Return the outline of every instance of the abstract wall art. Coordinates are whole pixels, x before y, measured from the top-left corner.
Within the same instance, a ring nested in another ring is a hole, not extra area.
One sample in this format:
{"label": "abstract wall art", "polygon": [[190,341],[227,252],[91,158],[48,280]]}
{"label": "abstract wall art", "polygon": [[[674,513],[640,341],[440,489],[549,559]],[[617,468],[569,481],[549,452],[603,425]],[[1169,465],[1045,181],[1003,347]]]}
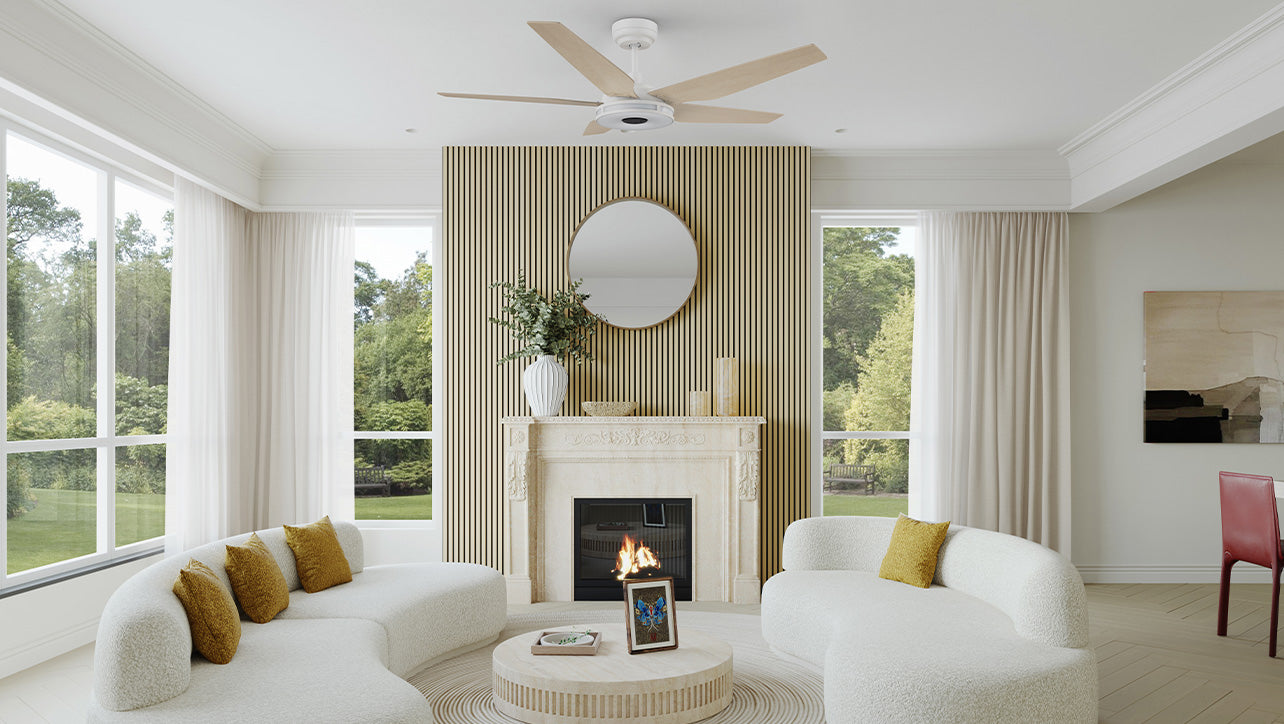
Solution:
{"label": "abstract wall art", "polygon": [[1284,443],[1284,291],[1166,292],[1145,292],[1145,386],[1144,441],[1159,443]]}

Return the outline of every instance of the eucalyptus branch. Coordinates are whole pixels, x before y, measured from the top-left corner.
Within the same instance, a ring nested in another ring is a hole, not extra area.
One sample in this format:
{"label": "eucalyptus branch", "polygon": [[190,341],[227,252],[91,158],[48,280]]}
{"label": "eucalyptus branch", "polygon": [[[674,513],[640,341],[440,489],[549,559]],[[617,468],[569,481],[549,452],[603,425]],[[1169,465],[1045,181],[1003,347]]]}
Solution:
{"label": "eucalyptus branch", "polygon": [[530,356],[552,355],[580,363],[594,360],[590,345],[591,338],[597,331],[598,317],[587,310],[583,303],[590,295],[578,293],[583,280],[574,281],[569,288],[555,292],[551,299],[546,299],[535,289],[528,286],[525,271],[520,271],[516,281],[493,282],[489,287],[502,289],[503,299],[499,317],[489,317],[491,322],[509,331],[520,348],[498,359],[499,363]]}

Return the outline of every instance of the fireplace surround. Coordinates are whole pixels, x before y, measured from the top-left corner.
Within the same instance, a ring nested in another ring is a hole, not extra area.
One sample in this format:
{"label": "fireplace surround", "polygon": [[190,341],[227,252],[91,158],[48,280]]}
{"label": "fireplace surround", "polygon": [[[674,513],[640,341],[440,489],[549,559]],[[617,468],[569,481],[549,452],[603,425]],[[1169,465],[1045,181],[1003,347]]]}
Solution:
{"label": "fireplace surround", "polygon": [[575,539],[574,502],[576,498],[639,499],[690,498],[692,502],[691,535],[692,559],[691,600],[757,603],[760,597],[759,560],[759,508],[761,417],[656,417],[513,417],[504,419],[505,567],[509,603],[575,600]]}

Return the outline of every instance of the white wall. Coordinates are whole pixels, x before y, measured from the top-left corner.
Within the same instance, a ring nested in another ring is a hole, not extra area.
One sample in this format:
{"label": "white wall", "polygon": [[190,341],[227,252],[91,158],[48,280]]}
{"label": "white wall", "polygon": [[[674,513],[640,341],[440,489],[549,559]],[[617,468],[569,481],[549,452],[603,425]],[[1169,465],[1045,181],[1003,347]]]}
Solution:
{"label": "white wall", "polygon": [[98,622],[108,598],[130,576],[159,559],[152,556],[65,581],[0,599],[0,678],[93,641],[96,636]]}
{"label": "white wall", "polygon": [[[1103,213],[1071,215],[1071,324],[1072,370],[1073,559],[1089,582],[1216,581],[1220,563],[1220,528],[1217,475],[1220,469],[1284,476],[1284,444],[1142,444],[1143,350],[1142,292],[1150,290],[1284,290],[1284,166],[1222,160]],[[1236,579],[1250,580],[1247,565]]]}

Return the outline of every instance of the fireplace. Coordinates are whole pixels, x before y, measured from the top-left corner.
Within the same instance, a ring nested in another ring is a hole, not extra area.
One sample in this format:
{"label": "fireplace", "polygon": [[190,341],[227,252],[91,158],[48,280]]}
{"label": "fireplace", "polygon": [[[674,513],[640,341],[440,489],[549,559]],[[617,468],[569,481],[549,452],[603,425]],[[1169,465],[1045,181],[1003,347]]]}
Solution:
{"label": "fireplace", "polygon": [[651,559],[639,557],[640,568],[627,574],[631,578],[654,577],[673,577],[677,600],[692,600],[692,500],[688,498],[574,498],[574,600],[623,600],[620,568],[622,549],[646,548],[659,565],[649,565]]}
{"label": "fireplace", "polygon": [[[690,600],[756,604],[760,602],[759,555],[760,533],[759,512],[761,417],[615,417],[555,416],[504,418],[504,488],[507,504],[502,530],[505,554],[504,569],[509,603],[577,600],[574,561],[579,530],[575,519],[577,499],[606,498],[605,504],[632,503],[635,516],[642,514],[641,501],[689,500],[688,525],[690,552],[686,573]],[[649,544],[661,528],[639,524],[642,539]],[[621,592],[621,584],[607,579],[606,586]],[[606,522],[621,522],[608,515]]]}

